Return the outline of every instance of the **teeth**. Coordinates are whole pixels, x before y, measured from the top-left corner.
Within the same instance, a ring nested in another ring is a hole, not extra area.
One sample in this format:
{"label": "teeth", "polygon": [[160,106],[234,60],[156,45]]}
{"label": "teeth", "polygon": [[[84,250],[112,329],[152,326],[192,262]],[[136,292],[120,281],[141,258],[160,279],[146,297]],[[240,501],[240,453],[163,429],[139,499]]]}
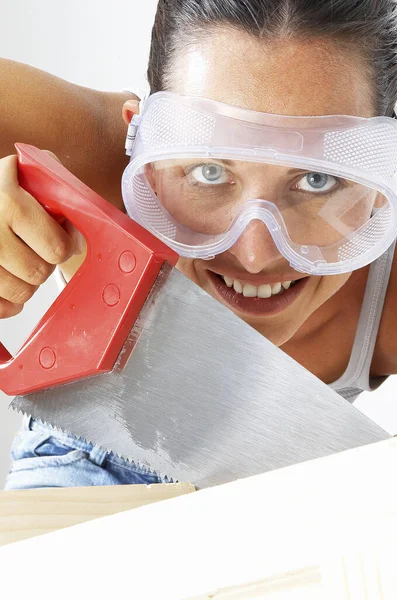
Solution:
{"label": "teeth", "polygon": [[231,288],[233,285],[234,280],[233,279],[228,277],[224,277],[224,280],[227,286],[227,287]]}
{"label": "teeth", "polygon": [[238,293],[242,293],[243,291],[243,287],[241,283],[237,280],[234,280],[233,286],[234,290]]}
{"label": "teeth", "polygon": [[224,280],[227,287],[232,288],[238,293],[242,294],[246,297],[270,298],[268,297],[282,293],[291,286],[292,281],[279,282],[272,285],[268,284],[263,284],[257,287],[251,284],[244,284],[237,280],[227,277],[223,277]]}
{"label": "teeth", "polygon": [[276,295],[277,294],[281,291],[282,285],[280,282],[275,284],[272,287],[272,295]]}
{"label": "teeth", "polygon": [[269,298],[272,294],[272,289],[270,285],[269,284],[265,284],[258,287],[258,297],[261,298]]}
{"label": "teeth", "polygon": [[249,284],[245,284],[243,287],[243,295],[246,297],[256,297],[257,295],[257,287]]}

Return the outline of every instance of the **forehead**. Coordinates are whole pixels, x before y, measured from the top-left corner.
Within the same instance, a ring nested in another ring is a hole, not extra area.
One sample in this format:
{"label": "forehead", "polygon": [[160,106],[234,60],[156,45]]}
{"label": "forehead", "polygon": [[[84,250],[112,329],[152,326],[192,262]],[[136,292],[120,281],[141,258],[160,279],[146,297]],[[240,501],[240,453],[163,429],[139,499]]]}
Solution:
{"label": "forehead", "polygon": [[259,40],[242,31],[218,29],[203,36],[202,40],[178,53],[175,61],[171,68],[170,89],[178,94],[200,96],[258,111],[277,114],[310,116],[330,114],[342,114],[369,117],[375,115],[369,69],[365,61],[345,45],[323,39],[297,39],[265,41]]}

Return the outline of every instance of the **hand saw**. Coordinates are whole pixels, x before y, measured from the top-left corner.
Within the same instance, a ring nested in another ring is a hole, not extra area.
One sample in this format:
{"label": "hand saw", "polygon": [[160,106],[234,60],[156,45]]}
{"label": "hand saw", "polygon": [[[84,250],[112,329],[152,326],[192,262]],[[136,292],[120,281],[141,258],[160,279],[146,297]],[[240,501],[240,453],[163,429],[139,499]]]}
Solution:
{"label": "hand saw", "polygon": [[172,480],[190,481],[199,488],[222,483],[391,437],[317,378],[175,269],[178,256],[158,239],[92,191],[47,154],[31,146],[18,144],[19,181],[52,215],[69,219],[86,238],[88,252],[86,260],[14,357],[0,344],[0,387],[7,395],[17,395],[11,403],[13,408],[65,432],[85,439]]}

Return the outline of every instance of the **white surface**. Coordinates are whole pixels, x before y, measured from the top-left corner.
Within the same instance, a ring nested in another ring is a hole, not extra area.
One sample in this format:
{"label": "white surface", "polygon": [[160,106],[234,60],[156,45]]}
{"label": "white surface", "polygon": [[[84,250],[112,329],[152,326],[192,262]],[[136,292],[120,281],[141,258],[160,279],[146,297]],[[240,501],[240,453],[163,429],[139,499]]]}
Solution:
{"label": "white surface", "polygon": [[[392,600],[397,597],[396,547],[397,523],[397,439],[392,439],[367,446],[179,497],[99,519],[0,548],[0,561],[4,583],[18,581],[18,597],[41,598],[43,590],[32,584],[45,563],[45,583],[48,590],[54,589],[59,600],[70,598],[70,586],[58,585],[65,578],[65,565],[69,565],[73,584],[78,583],[79,597],[100,598],[126,598],[171,600],[221,598],[239,599],[270,598],[274,599]],[[245,585],[263,580],[268,594],[215,594],[226,587]],[[298,573],[304,574],[308,584],[317,588],[318,594],[308,594]],[[107,567],[98,572],[98,565],[104,561]]]}
{"label": "white surface", "polygon": [[[152,22],[157,4],[155,0],[69,0],[0,0],[0,56],[28,63],[84,86],[116,91],[128,87],[138,92],[146,86],[146,72]],[[18,346],[18,341],[24,339],[51,301],[55,291],[54,282],[49,282],[26,307],[22,314],[8,321],[0,321],[0,338],[10,349]],[[397,433],[397,378],[393,377],[374,394],[363,394],[356,403],[359,408],[390,433]],[[0,489],[9,465],[8,450],[13,436],[20,423],[19,417],[7,409],[0,392]]]}
{"label": "white surface", "polygon": [[150,33],[158,0],[44,0],[0,0],[0,56],[27,63],[84,86],[100,89],[117,91],[130,86],[137,88],[144,86],[150,41]]}
{"label": "white surface", "polygon": [[397,432],[397,376],[395,375],[388,378],[384,384],[374,392],[370,393],[363,393],[356,401],[354,405],[365,414],[374,421],[386,431],[394,436]]}

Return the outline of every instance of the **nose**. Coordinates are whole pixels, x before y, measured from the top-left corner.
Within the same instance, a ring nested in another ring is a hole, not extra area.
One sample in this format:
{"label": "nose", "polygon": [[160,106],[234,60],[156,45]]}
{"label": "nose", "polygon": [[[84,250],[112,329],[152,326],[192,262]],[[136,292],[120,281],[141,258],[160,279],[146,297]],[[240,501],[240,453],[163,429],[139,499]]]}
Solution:
{"label": "nose", "polygon": [[275,263],[280,261],[280,254],[266,225],[260,220],[251,220],[236,242],[228,251],[237,258],[246,271],[252,274],[256,274],[269,267]]}

